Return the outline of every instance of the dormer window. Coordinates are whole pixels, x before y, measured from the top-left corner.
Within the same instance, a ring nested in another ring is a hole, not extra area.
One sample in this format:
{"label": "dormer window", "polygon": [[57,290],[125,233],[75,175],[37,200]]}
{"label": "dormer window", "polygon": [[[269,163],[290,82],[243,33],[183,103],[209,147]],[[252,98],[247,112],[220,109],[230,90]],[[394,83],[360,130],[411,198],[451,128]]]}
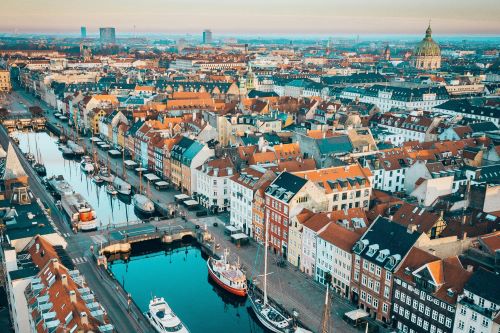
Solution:
{"label": "dormer window", "polygon": [[388,249],[383,249],[385,250],[381,250],[378,255],[376,259],[377,261],[382,262],[386,259],[389,254],[390,253]]}
{"label": "dormer window", "polygon": [[379,247],[379,245],[377,244],[373,244],[369,246],[367,253],[367,255],[371,257],[378,251]]}

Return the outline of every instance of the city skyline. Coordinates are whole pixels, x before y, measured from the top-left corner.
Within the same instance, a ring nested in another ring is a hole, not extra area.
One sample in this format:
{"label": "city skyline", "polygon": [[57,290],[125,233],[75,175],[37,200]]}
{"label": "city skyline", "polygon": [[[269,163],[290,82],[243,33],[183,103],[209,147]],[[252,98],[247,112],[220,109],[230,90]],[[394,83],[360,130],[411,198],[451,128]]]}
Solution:
{"label": "city skyline", "polygon": [[[288,33],[315,34],[421,34],[431,18],[434,32],[445,35],[463,34],[500,35],[500,3],[493,0],[482,0],[472,3],[457,3],[451,0],[445,0],[438,3],[426,0],[415,3],[401,3],[401,1],[384,0],[373,3],[366,0],[355,0],[348,3],[336,1],[311,0],[306,5],[299,0],[266,2],[262,0],[255,1],[250,5],[237,4],[224,0],[208,3],[197,0],[180,1],[146,0],[139,9],[135,1],[109,1],[102,3],[96,0],[90,0],[84,3],[71,3],[71,11],[66,2],[57,0],[42,4],[38,1],[30,0],[4,0],[0,5],[0,32],[38,33],[78,33],[80,26],[86,26],[90,34],[95,32],[100,27],[114,26],[121,33],[133,32],[142,33],[193,33],[209,28],[215,33],[226,34],[284,34]],[[18,14],[21,9],[23,13],[21,18]]]}

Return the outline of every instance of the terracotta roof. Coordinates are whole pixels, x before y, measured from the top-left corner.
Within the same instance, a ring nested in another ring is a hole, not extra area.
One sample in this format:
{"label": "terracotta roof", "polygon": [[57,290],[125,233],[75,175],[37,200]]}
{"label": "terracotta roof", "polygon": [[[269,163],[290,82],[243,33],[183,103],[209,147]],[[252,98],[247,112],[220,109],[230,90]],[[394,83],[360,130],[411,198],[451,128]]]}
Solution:
{"label": "terracotta roof", "polygon": [[432,228],[440,219],[440,215],[426,210],[426,209],[407,203],[403,203],[401,207],[394,213],[393,217],[393,221],[397,223],[402,225],[407,226],[411,224],[416,226],[418,231],[421,232],[428,233]]}
{"label": "terracotta roof", "polygon": [[348,189],[359,188],[364,188],[358,181],[354,186],[349,182],[347,178],[354,179],[360,176],[364,181],[367,187],[370,183],[368,177],[372,175],[370,170],[362,167],[357,163],[346,166],[325,168],[318,170],[312,170],[293,173],[298,176],[312,181],[313,182],[318,183],[324,188],[327,193],[330,193],[335,190],[342,191],[342,184],[338,181],[343,181]]}
{"label": "terracotta roof", "polygon": [[60,259],[54,248],[43,236],[37,235],[30,244],[28,251],[32,259],[33,263],[39,267],[44,267],[50,260],[55,259]]}
{"label": "terracotta roof", "polygon": [[486,246],[487,246],[489,252],[493,254],[497,251],[500,250],[500,231],[498,231],[493,233],[482,236],[479,237],[482,243]]}
{"label": "terracotta roof", "polygon": [[293,160],[289,161],[279,162],[277,167],[273,169],[275,169],[278,171],[299,172],[300,171],[315,170],[316,168],[316,163],[314,159],[299,159],[297,160]]}
{"label": "terracotta roof", "polygon": [[[332,244],[349,253],[351,253],[352,248],[362,235],[362,233],[357,232],[349,230],[335,223],[330,223],[325,229],[318,234],[318,237]],[[367,229],[364,227],[363,231]]]}
{"label": "terracotta roof", "polygon": [[[229,157],[211,160],[200,166],[196,169],[202,171],[206,167],[208,168],[204,171],[207,175],[211,176],[222,177],[226,177],[234,174],[235,171],[233,163]],[[215,171],[217,171],[217,176],[215,175]],[[230,175],[229,170],[232,170]]]}

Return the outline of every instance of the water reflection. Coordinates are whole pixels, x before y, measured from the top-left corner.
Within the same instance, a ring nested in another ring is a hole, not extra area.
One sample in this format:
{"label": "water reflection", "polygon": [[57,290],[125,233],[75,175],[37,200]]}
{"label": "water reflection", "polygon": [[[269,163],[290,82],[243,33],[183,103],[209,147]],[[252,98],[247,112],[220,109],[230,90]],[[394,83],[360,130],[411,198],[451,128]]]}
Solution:
{"label": "water reflection", "polygon": [[247,310],[249,304],[246,298],[237,297],[226,292],[220,288],[208,278],[206,259],[198,247],[191,244],[184,244],[170,247],[154,241],[144,243],[140,245],[134,244],[130,257],[111,262],[109,266],[115,277],[122,285],[142,311],[146,311],[151,295],[164,297],[171,307],[189,328],[192,333],[203,332],[236,332],[240,333],[255,332],[261,333],[265,331],[256,323]]}
{"label": "water reflection", "polygon": [[96,212],[100,223],[100,228],[103,228],[110,224],[123,224],[133,222],[139,220],[130,201],[130,197],[126,198],[123,196],[113,196],[108,194],[105,187],[94,183],[90,177],[81,171],[80,163],[74,159],[68,159],[63,157],[57,143],[58,138],[45,132],[33,133],[35,132],[18,132],[14,134],[19,140],[19,147],[24,152],[31,152],[36,156],[36,147],[38,147],[47,171],[47,177],[55,175],[63,175],[65,179],[69,182],[75,191],[83,195],[89,202]]}

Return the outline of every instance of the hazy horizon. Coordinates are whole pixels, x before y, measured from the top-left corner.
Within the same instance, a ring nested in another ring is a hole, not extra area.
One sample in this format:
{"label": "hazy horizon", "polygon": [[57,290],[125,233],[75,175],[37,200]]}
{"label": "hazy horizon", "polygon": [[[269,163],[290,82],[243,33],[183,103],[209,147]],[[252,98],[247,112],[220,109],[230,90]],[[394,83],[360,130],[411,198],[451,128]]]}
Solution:
{"label": "hazy horizon", "polygon": [[99,27],[112,26],[116,28],[118,33],[142,33],[173,34],[198,33],[207,28],[219,35],[264,34],[342,35],[389,34],[423,35],[430,18],[435,35],[500,35],[500,0],[478,0],[474,2],[451,0],[421,0],[417,2],[390,0],[352,0],[348,2],[335,0],[310,0],[306,1],[294,0],[255,0],[250,3],[239,3],[228,0],[144,0],[140,2],[133,0],[97,0],[77,1],[55,0],[44,1],[36,0],[1,0],[0,5],[0,33],[41,33],[45,34],[64,33],[79,34],[80,26],[86,26],[89,33],[96,32]]}

